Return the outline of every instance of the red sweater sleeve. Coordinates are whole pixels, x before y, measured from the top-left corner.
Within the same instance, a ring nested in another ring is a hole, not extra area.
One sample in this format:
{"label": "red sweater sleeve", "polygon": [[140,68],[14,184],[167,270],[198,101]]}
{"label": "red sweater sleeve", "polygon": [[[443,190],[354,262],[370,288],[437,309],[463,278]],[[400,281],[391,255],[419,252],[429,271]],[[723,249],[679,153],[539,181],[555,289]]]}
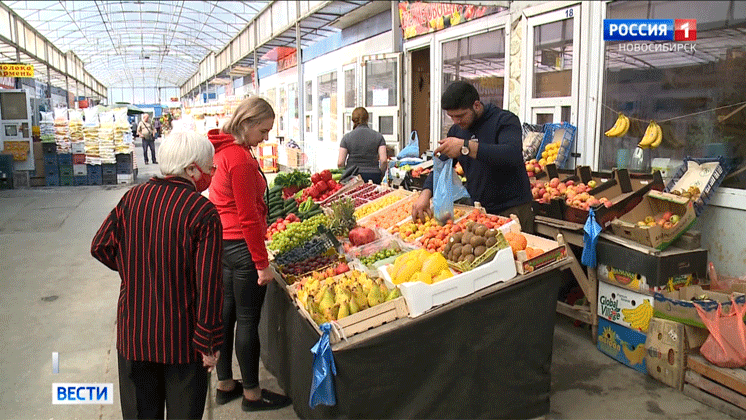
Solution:
{"label": "red sweater sleeve", "polygon": [[266,215],[263,208],[260,208],[259,203],[262,199],[265,185],[263,180],[256,170],[247,162],[232,167],[230,172],[231,182],[238,215],[239,223],[253,260],[257,269],[265,269],[269,264],[267,250],[264,242],[266,233]]}

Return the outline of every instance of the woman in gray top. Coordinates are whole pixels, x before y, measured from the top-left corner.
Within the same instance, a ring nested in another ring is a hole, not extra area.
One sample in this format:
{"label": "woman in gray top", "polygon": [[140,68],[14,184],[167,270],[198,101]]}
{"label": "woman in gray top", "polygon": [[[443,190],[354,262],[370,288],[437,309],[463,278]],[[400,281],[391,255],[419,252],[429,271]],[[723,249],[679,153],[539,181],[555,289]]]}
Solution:
{"label": "woman in gray top", "polygon": [[386,144],[382,135],[367,126],[369,115],[365,107],[358,107],[353,110],[351,118],[353,123],[353,130],[343,136],[340,146],[338,161],[338,167],[342,168],[356,165],[359,169],[359,173],[364,181],[370,180],[374,183],[380,184],[382,180],[382,175],[386,168],[387,162]]}

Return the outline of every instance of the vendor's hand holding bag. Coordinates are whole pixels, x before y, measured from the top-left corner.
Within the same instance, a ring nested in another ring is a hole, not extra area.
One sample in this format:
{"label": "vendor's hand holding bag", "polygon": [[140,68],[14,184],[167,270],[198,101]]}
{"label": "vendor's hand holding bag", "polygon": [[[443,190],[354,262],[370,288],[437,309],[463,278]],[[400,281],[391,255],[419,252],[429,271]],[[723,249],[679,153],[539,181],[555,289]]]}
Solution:
{"label": "vendor's hand holding bag", "polygon": [[435,219],[444,224],[448,219],[453,219],[454,211],[454,201],[464,198],[469,198],[469,193],[463,185],[460,179],[453,169],[453,161],[442,153],[441,155],[433,159],[433,174],[434,178],[433,189],[433,203]]}
{"label": "vendor's hand holding bag", "polygon": [[737,368],[746,366],[746,326],[743,321],[746,310],[746,304],[738,304],[731,295],[731,311],[727,315],[722,314],[722,306],[720,302],[716,311],[705,311],[695,300],[694,305],[701,319],[711,334],[700,348],[700,353],[709,361],[718,366],[726,368]]}

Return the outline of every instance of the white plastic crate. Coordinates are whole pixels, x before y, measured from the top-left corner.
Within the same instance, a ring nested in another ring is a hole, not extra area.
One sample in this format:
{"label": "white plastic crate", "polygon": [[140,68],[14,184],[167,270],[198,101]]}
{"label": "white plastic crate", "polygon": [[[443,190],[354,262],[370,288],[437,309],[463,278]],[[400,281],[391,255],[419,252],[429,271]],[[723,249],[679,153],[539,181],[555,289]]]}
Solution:
{"label": "white plastic crate", "polygon": [[[409,309],[409,317],[413,318],[421,315],[432,308],[471,294],[488,286],[511,279],[516,276],[516,269],[511,248],[506,248],[497,252],[493,260],[471,270],[433,284],[428,284],[421,282],[407,282],[397,285],[406,301]],[[388,288],[396,287],[391,281],[387,269],[388,265],[378,269]]]}

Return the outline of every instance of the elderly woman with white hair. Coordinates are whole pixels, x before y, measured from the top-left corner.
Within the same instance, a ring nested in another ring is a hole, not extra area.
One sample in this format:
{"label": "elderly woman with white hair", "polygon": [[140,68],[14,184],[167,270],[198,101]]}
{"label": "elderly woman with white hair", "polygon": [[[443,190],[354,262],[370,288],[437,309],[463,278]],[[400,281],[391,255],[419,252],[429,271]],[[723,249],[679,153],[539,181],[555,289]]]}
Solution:
{"label": "elderly woman with white hair", "polygon": [[192,132],[170,133],[160,148],[160,167],[163,177],[155,177],[127,191],[105,220],[93,239],[90,253],[106,266],[119,273],[121,284],[117,313],[117,342],[120,394],[123,418],[164,418],[164,405],[169,418],[202,419],[207,392],[209,372],[216,364],[224,337],[222,321],[222,228],[219,215],[214,205],[200,193],[210,185],[213,166],[214,148],[207,138]]}

